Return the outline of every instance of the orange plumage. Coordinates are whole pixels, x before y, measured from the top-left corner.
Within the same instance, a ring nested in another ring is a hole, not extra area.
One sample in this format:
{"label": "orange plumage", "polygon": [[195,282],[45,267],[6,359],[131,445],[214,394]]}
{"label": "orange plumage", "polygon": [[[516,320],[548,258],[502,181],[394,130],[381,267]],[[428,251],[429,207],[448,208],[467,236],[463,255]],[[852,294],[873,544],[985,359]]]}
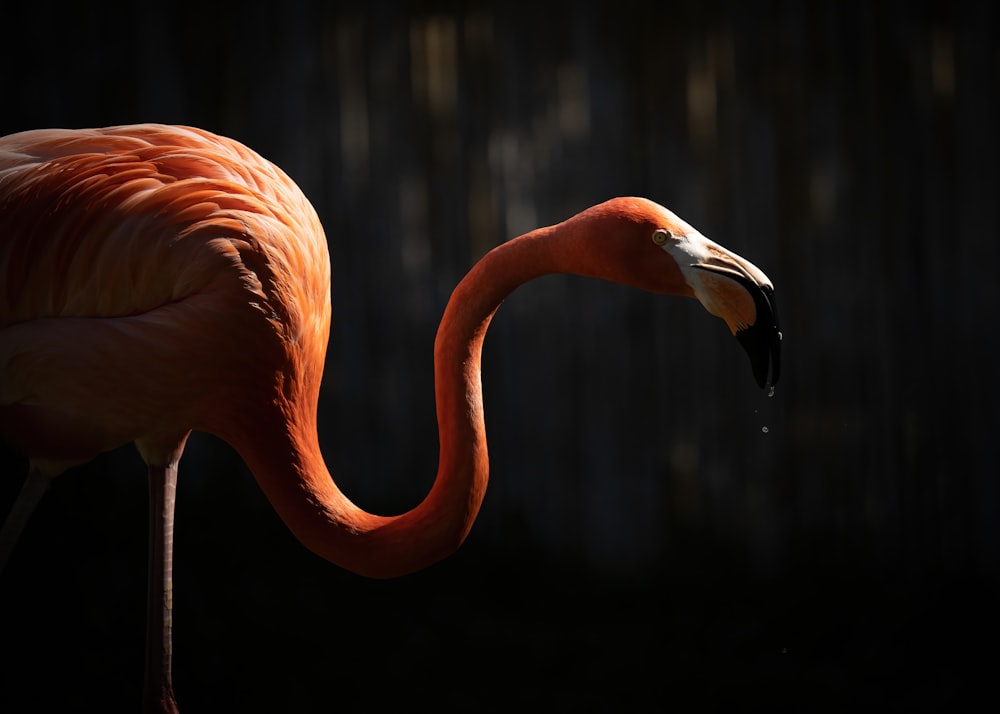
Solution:
{"label": "orange plumage", "polygon": [[489,472],[480,371],[481,348],[492,316],[505,296],[525,281],[550,273],[567,272],[611,280],[654,292],[695,297],[730,326],[748,352],[759,384],[778,380],[779,338],[771,283],[758,268],[707,239],[667,209],[643,198],[614,198],[556,225],[535,230],[496,247],[454,289],[435,341],[435,382],[440,443],[439,472],[428,496],[410,511],[393,517],[365,513],[340,492],[324,464],[316,432],[316,411],[330,321],[330,269],[325,236],[312,206],[285,173],[239,143],[194,128],[142,125],[80,131],[40,130],[0,138],[0,435],[28,455],[32,469],[20,499],[0,534],[0,567],[50,477],[101,452],[134,441],[148,466],[152,504],[150,606],[145,705],[151,711],[176,711],[170,675],[170,610],[173,504],[178,462],[191,429],[214,433],[238,450],[279,515],[303,544],[333,563],[372,577],[389,577],[417,570],[450,554],[465,539],[482,503]]}

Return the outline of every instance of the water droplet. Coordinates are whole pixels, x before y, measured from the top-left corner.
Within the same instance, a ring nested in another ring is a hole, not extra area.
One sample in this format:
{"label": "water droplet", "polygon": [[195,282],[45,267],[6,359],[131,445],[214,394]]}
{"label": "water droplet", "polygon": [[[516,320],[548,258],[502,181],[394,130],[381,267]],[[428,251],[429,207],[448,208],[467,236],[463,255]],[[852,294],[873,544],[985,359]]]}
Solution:
{"label": "water droplet", "polygon": [[761,429],[762,433],[766,434],[770,431],[769,430],[767,426],[763,426]]}
{"label": "water droplet", "polygon": [[768,394],[766,395],[770,398],[773,397],[775,389],[773,385],[772,384],[769,388]]}

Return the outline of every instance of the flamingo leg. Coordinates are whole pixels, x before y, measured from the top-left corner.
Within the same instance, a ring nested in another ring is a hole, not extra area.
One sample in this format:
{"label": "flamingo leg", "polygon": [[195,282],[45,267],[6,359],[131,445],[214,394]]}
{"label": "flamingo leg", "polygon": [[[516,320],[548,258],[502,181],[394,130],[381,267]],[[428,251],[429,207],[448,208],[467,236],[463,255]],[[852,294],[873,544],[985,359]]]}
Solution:
{"label": "flamingo leg", "polygon": [[27,477],[23,484],[18,496],[0,530],[0,572],[2,572],[13,549],[28,521],[44,495],[47,491],[52,480],[52,476],[44,472],[32,464]]}
{"label": "flamingo leg", "polygon": [[171,670],[172,660],[172,572],[174,515],[177,478],[177,464],[175,460],[170,466],[148,466],[150,502],[149,539],[149,568],[147,602],[147,634],[143,712],[176,714],[178,710],[173,693]]}

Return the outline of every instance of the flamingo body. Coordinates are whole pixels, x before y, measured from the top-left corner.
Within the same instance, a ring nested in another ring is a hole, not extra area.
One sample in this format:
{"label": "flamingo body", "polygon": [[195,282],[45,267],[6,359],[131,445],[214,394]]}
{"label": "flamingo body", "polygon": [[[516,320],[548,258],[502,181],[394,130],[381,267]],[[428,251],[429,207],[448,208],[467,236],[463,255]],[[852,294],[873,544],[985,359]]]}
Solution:
{"label": "flamingo body", "polygon": [[[310,378],[318,381],[329,325],[329,259],[324,235],[312,207],[286,175],[238,143],[189,128],[142,126],[79,132],[45,130],[13,135],[0,144],[0,205],[3,219],[0,264],[6,289],[0,292],[0,360],[4,434],[31,457],[60,469],[122,444],[200,429],[219,432],[213,410],[221,403],[238,405],[261,370],[279,370],[286,342],[301,345],[301,363]],[[179,368],[197,361],[198,370]]]}
{"label": "flamingo body", "polygon": [[643,198],[614,198],[554,226],[543,227],[500,245],[480,260],[457,286],[446,309],[435,342],[435,388],[440,441],[439,471],[429,494],[411,510],[391,517],[368,513],[351,502],[330,478],[317,442],[316,409],[330,325],[330,265],[325,236],[312,205],[281,170],[237,142],[198,129],[148,124],[89,130],[38,130],[0,138],[0,435],[28,456],[32,470],[23,495],[0,535],[0,566],[49,479],[101,452],[134,441],[148,466],[151,489],[149,617],[145,707],[151,711],[176,711],[170,675],[170,610],[173,504],[178,462],[191,429],[214,433],[237,449],[283,521],[304,545],[335,564],[370,577],[389,577],[418,570],[448,555],[465,540],[483,500],[489,473],[480,370],[481,349],[491,318],[505,296],[523,282],[551,273],[566,272],[611,280],[653,292],[693,297],[728,324],[750,355],[754,375],[761,386],[778,381],[779,335],[770,280],[754,265],[709,240],[664,207]]}

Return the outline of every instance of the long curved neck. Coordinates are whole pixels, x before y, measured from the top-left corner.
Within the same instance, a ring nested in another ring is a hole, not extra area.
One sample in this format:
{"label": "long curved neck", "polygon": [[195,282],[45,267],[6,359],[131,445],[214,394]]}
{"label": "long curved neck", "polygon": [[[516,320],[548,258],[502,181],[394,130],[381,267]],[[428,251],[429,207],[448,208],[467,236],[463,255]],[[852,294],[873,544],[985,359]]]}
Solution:
{"label": "long curved neck", "polygon": [[476,517],[486,491],[489,469],[480,368],[482,343],[495,310],[512,290],[535,277],[560,270],[552,244],[559,231],[551,227],[537,230],[499,246],[478,262],[456,287],[447,306],[435,341],[435,385],[440,447],[438,474],[429,493],[416,508],[397,516],[375,516],[355,506],[335,485],[320,453],[316,428],[317,384],[307,409],[284,408],[274,415],[265,439],[254,439],[237,446],[276,511],[301,542],[323,558],[359,574],[374,577],[392,577],[416,571],[449,555],[464,541]]}

